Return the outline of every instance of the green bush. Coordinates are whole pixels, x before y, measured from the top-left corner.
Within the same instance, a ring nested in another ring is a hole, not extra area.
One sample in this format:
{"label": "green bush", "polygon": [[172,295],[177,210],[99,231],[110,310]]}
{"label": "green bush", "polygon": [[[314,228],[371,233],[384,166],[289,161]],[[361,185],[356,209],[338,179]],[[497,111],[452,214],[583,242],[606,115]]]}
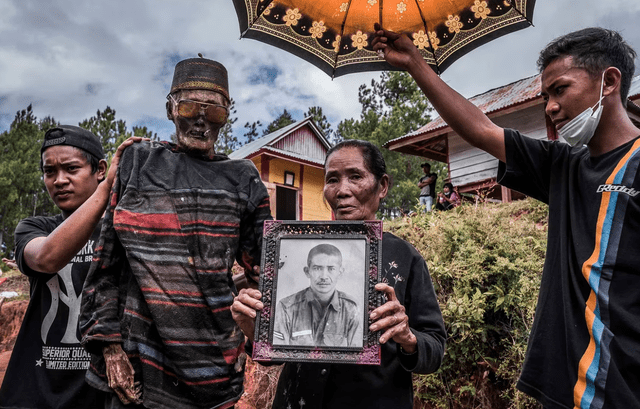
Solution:
{"label": "green bush", "polygon": [[442,366],[434,375],[415,375],[416,408],[519,408],[540,408],[535,401],[514,389],[526,353],[526,345],[535,309],[546,248],[547,218],[547,206],[531,199],[507,204],[464,205],[448,212],[432,212],[386,222],[385,229],[412,243],[426,259],[437,294],[448,334],[446,351]]}

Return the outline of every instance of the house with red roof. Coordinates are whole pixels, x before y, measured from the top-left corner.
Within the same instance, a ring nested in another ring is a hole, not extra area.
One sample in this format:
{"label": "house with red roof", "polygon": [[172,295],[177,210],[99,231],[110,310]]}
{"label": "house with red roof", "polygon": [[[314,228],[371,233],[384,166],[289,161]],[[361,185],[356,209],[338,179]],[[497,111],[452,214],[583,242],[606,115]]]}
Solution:
{"label": "house with red roof", "polygon": [[[506,202],[523,197],[521,194],[496,184],[498,160],[481,150],[470,145],[452,130],[442,119],[438,117],[426,125],[408,134],[390,141],[384,145],[387,149],[423,157],[429,160],[442,162],[448,164],[448,179],[463,193],[481,194],[489,199]],[[538,139],[553,139],[557,137],[554,129],[544,111],[544,101],[541,95],[541,75],[535,75],[472,97],[470,101],[479,108],[498,126],[516,129],[529,136]],[[632,81],[627,107],[628,115],[636,125],[640,125],[640,76],[635,76]]]}
{"label": "house with red roof", "polygon": [[331,146],[318,126],[308,117],[248,143],[229,155],[230,159],[250,159],[255,164],[270,195],[271,213],[276,220],[329,220],[333,218],[331,210],[323,199],[324,175],[324,162],[327,151]]}

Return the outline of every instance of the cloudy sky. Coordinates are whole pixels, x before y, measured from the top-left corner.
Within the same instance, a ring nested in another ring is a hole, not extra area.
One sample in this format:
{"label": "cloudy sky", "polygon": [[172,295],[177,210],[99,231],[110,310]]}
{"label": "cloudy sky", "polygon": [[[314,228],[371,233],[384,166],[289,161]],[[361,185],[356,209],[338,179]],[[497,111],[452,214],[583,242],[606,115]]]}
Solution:
{"label": "cloudy sky", "polygon": [[[205,57],[220,61],[230,70],[230,93],[236,102],[238,121],[233,133],[242,140],[245,123],[259,120],[266,125],[286,108],[298,121],[310,106],[321,106],[333,128],[343,119],[359,118],[358,87],[379,78],[379,73],[348,74],[333,80],[313,65],[274,47],[249,39],[239,40],[240,33],[232,0],[121,0],[99,1],[65,0],[0,0],[0,132],[8,128],[16,112],[32,103],[37,117],[52,116],[61,123],[76,124],[110,105],[129,126],[143,125],[156,131],[162,139],[167,139],[174,129],[166,118],[164,105],[176,61],[202,53]],[[465,96],[469,97],[534,74],[538,51],[553,38],[579,28],[599,26],[618,30],[636,50],[640,53],[640,31],[637,27],[640,14],[640,0],[619,0],[607,2],[600,0],[537,0],[533,18],[534,26],[499,38],[462,57],[444,72],[442,79]]]}

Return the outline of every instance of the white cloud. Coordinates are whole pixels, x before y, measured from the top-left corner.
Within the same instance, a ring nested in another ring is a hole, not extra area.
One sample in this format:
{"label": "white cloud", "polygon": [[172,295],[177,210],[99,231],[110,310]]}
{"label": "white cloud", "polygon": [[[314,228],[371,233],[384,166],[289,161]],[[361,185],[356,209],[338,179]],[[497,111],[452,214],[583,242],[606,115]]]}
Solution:
{"label": "white cloud", "polygon": [[[379,77],[379,73],[348,74],[333,80],[313,65],[279,49],[251,39],[241,39],[236,14],[231,0],[184,0],[180,2],[154,0],[91,2],[76,0],[3,0],[0,6],[0,131],[7,128],[15,112],[33,102],[37,117],[49,115],[62,122],[75,123],[91,116],[108,105],[117,110],[117,118],[126,120],[128,125],[146,125],[168,139],[172,127],[166,118],[164,105],[175,62],[201,54],[224,64],[229,70],[230,88],[237,110],[236,136],[242,137],[244,123],[260,120],[265,125],[284,109],[301,116],[310,106],[320,106],[334,127],[342,120],[359,116],[361,108],[357,99],[359,86]],[[468,97],[536,73],[535,63],[538,51],[553,38],[579,28],[600,25],[621,31],[629,43],[640,52],[640,34],[636,28],[640,5],[637,0],[619,0],[615,2],[558,0],[549,2],[538,1],[534,13],[534,26],[497,39],[465,55],[445,71],[442,78],[458,91]],[[261,73],[264,66],[279,73],[272,80],[251,84],[249,78]]]}

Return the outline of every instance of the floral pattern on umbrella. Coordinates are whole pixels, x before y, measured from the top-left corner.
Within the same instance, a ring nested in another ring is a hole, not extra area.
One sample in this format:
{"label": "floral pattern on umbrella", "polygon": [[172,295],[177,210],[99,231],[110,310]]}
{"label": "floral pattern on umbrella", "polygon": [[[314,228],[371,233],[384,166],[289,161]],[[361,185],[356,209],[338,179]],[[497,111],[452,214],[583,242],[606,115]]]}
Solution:
{"label": "floral pattern on umbrella", "polygon": [[439,73],[460,57],[471,50],[495,38],[531,25],[535,0],[234,0],[242,37],[255,39],[284,49],[312,63],[333,77],[354,72],[395,69],[379,57],[371,48],[374,22],[379,22],[386,29],[407,34],[414,42],[428,63]]}

